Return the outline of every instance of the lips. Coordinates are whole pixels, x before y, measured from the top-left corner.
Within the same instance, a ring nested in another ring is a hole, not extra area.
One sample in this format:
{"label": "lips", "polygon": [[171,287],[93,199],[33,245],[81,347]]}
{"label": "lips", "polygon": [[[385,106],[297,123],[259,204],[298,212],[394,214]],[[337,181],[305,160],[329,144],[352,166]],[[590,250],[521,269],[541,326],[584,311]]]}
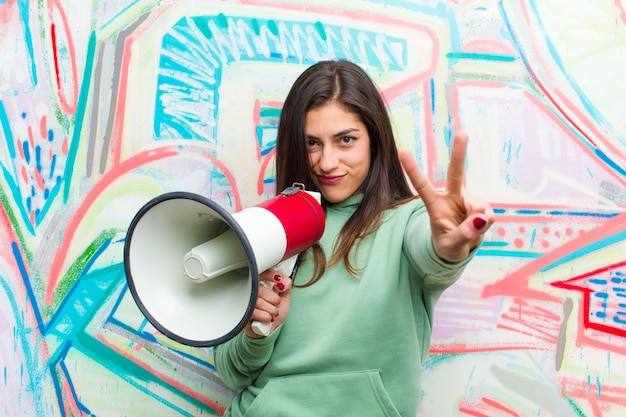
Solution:
{"label": "lips", "polygon": [[333,185],[339,183],[345,176],[346,175],[332,176],[326,176],[318,175],[317,177],[320,184],[327,185]]}

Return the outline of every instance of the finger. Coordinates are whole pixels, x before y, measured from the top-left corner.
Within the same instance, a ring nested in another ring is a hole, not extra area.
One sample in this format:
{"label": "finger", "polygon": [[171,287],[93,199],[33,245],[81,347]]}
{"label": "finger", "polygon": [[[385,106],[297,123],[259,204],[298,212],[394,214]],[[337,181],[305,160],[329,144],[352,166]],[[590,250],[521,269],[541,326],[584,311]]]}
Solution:
{"label": "finger", "polygon": [[[270,299],[259,297],[256,303],[255,310],[252,317],[257,316],[256,320],[257,319],[261,321],[268,322],[274,317],[278,315],[279,308],[278,307],[280,303],[280,299],[278,296],[275,300],[270,298]],[[273,295],[277,296],[275,293]]]}
{"label": "finger", "polygon": [[264,284],[260,284],[259,287],[257,301],[257,308],[259,308],[261,302],[266,302],[270,304],[277,305],[280,303],[280,296],[273,287],[268,287]]}
{"label": "finger", "polygon": [[260,283],[267,288],[272,288],[275,292],[279,293],[283,293],[291,288],[292,284],[291,278],[288,276],[283,276],[279,274],[272,270],[269,270],[259,275]]}
{"label": "finger", "polygon": [[457,262],[465,259],[468,255],[469,251],[478,246],[482,241],[485,232],[488,228],[489,222],[483,214],[468,217],[455,229],[451,231],[441,243],[435,250],[439,256],[451,262]]}
{"label": "finger", "polygon": [[452,145],[449,164],[447,174],[447,191],[454,194],[458,194],[461,192],[463,184],[465,172],[465,162],[467,149],[468,137],[467,132],[460,131],[455,134]]}
{"label": "finger", "polygon": [[402,167],[412,184],[418,194],[427,206],[438,197],[438,191],[419,167],[413,156],[409,151],[401,150],[398,153]]}
{"label": "finger", "polygon": [[257,321],[263,323],[271,323],[275,321],[274,319],[278,314],[278,309],[268,310],[263,310],[258,308],[253,311],[251,318],[250,323]]}

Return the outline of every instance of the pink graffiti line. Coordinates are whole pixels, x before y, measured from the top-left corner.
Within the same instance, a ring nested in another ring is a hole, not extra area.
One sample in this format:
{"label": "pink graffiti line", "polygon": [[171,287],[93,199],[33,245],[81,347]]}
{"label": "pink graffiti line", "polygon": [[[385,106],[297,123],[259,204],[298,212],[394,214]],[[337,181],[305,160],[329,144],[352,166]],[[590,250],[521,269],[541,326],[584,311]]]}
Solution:
{"label": "pink graffiti line", "polygon": [[114,116],[113,126],[111,134],[111,139],[110,152],[113,165],[116,166],[120,164],[122,160],[122,136],[124,130],[129,76],[129,69],[132,56],[132,48],[136,37],[140,35],[145,31],[154,26],[154,24],[169,8],[175,6],[175,1],[151,12],[149,17],[140,25],[131,36],[128,36],[124,42],[122,61],[120,67],[120,71],[119,92],[115,106],[116,110]]}
{"label": "pink graffiti line", "polygon": [[[62,241],[53,261],[46,290],[45,301],[47,305],[51,305],[54,292],[59,282],[62,269],[75,234],[80,224],[98,197],[106,190],[108,186],[122,175],[151,162],[179,155],[182,151],[180,147],[172,145],[142,152],[128,159],[105,174],[83,200],[65,229]],[[233,188],[235,210],[240,210],[242,204],[233,174],[223,164],[209,153],[202,154],[223,173]]]}
{"label": "pink graffiti line", "polygon": [[586,401],[591,408],[593,417],[601,417],[608,414],[611,405],[622,407],[626,402],[626,388],[615,384],[599,383],[598,379],[590,378],[581,379],[568,377],[556,376],[556,382],[569,397],[574,398],[579,402]]}
{"label": "pink graffiti line", "polygon": [[[261,163],[261,168],[257,180],[257,193],[260,197],[265,192],[264,186],[265,178],[267,178],[267,170],[275,155],[275,146],[263,157],[260,141],[256,141],[257,158]],[[259,100],[256,100],[254,105],[253,118],[254,126],[258,126],[262,123],[260,117],[261,111],[261,106],[278,109],[283,107],[283,102],[271,101],[261,103]]]}
{"label": "pink graffiti line", "polygon": [[618,23],[620,23],[626,25],[626,2],[623,1],[625,0],[614,0],[615,7],[617,8],[618,12],[618,16],[619,18]]}
{"label": "pink graffiti line", "polygon": [[57,364],[54,369],[59,382],[60,397],[60,401],[63,411],[63,415],[76,417],[89,416],[90,414],[86,413],[80,409],[78,399],[70,381],[67,371],[64,367]]}
{"label": "pink graffiti line", "polygon": [[[432,65],[424,71],[381,91],[381,93],[386,103],[393,105],[393,102],[408,92],[418,89],[424,92],[424,102],[431,103],[433,98],[433,92],[430,86],[430,79],[434,75],[435,69]],[[431,106],[425,106],[424,119],[424,127],[425,137],[422,138],[422,142],[425,146],[425,153],[427,161],[424,167],[427,175],[432,180],[435,187],[441,187],[445,186],[445,182],[441,180],[437,181],[437,175],[439,171],[437,164],[437,154],[435,144],[438,142],[435,137],[435,131],[431,127],[435,125],[433,113],[430,110]],[[434,45],[432,53],[430,58],[431,62],[436,62],[436,58],[439,53],[439,45],[437,41]]]}
{"label": "pink graffiti line", "polygon": [[472,400],[462,400],[459,404],[458,409],[461,414],[477,417],[522,417],[522,415],[501,403],[501,402],[486,397],[482,397]]}
{"label": "pink graffiti line", "polygon": [[[549,65],[542,59],[542,55],[536,43],[531,42],[530,48],[534,54],[534,60],[529,60],[523,57],[525,65],[531,77],[540,91],[559,113],[570,125],[577,132],[593,147],[599,148],[596,142],[592,136],[601,141],[606,148],[614,155],[623,155],[623,152],[616,148],[613,144],[595,125],[591,119],[580,111],[578,106],[574,104],[558,89],[551,90],[537,75],[534,64],[537,63],[537,67],[541,66],[547,73],[550,73]],[[523,9],[524,18],[528,27],[532,26],[528,9],[529,5],[524,2],[519,3]],[[615,2],[619,10],[623,11],[621,4],[617,4],[618,0]]]}
{"label": "pink graffiti line", "polygon": [[4,2],[4,4],[0,4],[0,23],[5,24],[9,23],[13,18],[13,6],[15,5],[16,1],[17,0],[8,0],[8,2]]}
{"label": "pink graffiti line", "polygon": [[531,277],[539,271],[545,268],[579,249],[583,248],[589,244],[614,235],[622,231],[626,222],[626,213],[607,220],[603,225],[589,231],[583,235],[561,246],[541,257],[525,265],[518,270],[496,283],[485,286],[482,293],[483,297],[501,296],[520,297],[525,297],[548,302],[560,302],[560,297],[551,295],[542,290],[530,288],[529,284]]}
{"label": "pink graffiti line", "polygon": [[[148,371],[165,384],[171,387],[218,412],[221,416],[225,410],[225,406],[212,400],[205,395],[197,391],[190,388],[185,384],[158,370],[153,367],[146,362],[141,361],[136,357],[127,353],[114,344],[111,343],[101,335],[97,335],[96,337],[99,342],[113,351],[139,366],[144,370]],[[140,346],[134,350],[144,349],[144,346]]]}

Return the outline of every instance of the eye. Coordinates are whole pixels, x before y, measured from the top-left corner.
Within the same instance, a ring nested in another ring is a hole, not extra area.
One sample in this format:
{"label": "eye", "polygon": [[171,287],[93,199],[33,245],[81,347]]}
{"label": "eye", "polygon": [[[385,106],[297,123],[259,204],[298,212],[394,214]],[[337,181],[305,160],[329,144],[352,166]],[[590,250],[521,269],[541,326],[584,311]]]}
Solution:
{"label": "eye", "polygon": [[343,145],[351,145],[355,140],[356,142],[356,138],[352,136],[343,136],[340,140]]}
{"label": "eye", "polygon": [[318,142],[316,140],[312,139],[307,139],[306,144],[307,148],[312,148],[318,145]]}

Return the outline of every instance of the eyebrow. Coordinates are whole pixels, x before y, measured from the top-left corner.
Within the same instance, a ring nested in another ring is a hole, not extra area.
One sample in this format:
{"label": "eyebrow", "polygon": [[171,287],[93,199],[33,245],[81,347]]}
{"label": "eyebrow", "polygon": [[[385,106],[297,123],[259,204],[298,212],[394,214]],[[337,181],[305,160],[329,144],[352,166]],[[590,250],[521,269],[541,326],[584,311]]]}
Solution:
{"label": "eyebrow", "polygon": [[[341,137],[353,132],[357,131],[358,133],[359,129],[358,128],[350,127],[338,132],[334,134],[333,133],[333,137]],[[318,137],[310,134],[305,134],[306,139],[319,139]]]}

